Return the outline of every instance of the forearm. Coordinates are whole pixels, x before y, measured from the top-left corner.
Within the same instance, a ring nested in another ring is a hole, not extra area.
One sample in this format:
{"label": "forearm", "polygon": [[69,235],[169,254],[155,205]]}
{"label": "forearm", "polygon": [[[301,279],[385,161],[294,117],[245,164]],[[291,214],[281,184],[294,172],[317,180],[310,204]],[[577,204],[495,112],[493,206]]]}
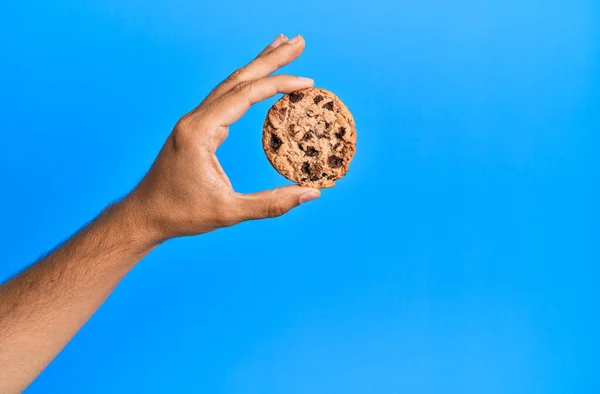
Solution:
{"label": "forearm", "polygon": [[47,365],[94,313],[128,271],[156,245],[156,241],[141,222],[142,217],[123,201],[112,205],[71,239],[44,258],[0,287],[0,393],[17,393],[22,391]]}
{"label": "forearm", "polygon": [[314,86],[311,79],[282,74],[270,77],[274,71],[298,57],[304,48],[304,40],[299,35],[290,40],[281,34],[251,62],[232,74],[212,92],[202,103],[180,119],[167,139],[153,165],[137,187],[124,201],[111,206],[94,221],[57,250],[0,287],[0,394],[18,393],[25,389],[76,333],[135,264],[162,240],[182,236],[197,235],[246,221],[280,216],[301,204],[319,197],[319,189],[294,185],[244,195],[236,192],[216,156],[216,150],[227,136],[229,126],[240,118],[253,104],[281,93],[287,94]]}

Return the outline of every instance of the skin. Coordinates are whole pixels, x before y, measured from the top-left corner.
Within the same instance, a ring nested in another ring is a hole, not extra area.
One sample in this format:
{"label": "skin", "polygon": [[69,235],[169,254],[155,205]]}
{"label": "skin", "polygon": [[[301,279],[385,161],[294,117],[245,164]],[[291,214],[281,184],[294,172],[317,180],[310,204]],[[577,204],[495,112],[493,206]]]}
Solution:
{"label": "skin", "polygon": [[128,272],[151,250],[170,238],[201,234],[249,220],[278,217],[297,206],[320,196],[319,190],[295,185],[246,195],[234,191],[215,154],[218,147],[228,136],[229,126],[236,121],[255,103],[275,95],[313,86],[313,80],[287,75],[270,76],[273,72],[297,58],[303,51],[305,43],[300,35],[289,40],[281,34],[251,62],[231,75],[213,90],[201,104],[178,121],[148,173],[129,195],[106,208],[96,219],[46,257],[0,286],[0,394],[20,393],[36,378],[101,305]]}

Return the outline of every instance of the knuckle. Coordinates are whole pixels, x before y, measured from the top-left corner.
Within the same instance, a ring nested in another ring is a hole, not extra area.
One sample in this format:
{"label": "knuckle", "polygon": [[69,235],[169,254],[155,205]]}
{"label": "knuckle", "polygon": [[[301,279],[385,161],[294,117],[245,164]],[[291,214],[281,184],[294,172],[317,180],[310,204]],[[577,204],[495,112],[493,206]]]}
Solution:
{"label": "knuckle", "polygon": [[176,150],[195,145],[205,140],[209,132],[210,128],[202,121],[203,117],[199,117],[199,114],[187,114],[182,117],[175,125],[171,134],[171,138],[173,146]]}
{"label": "knuckle", "polygon": [[189,128],[190,128],[191,118],[190,120],[190,115],[186,114],[187,115],[182,116],[177,122],[174,127],[174,131],[180,133],[182,133]]}
{"label": "knuckle", "polygon": [[250,101],[251,92],[255,83],[254,81],[244,81],[239,83],[233,88],[234,93],[239,95],[245,99],[249,101]]}
{"label": "knuckle", "polygon": [[178,121],[174,127],[171,135],[174,149],[180,149],[185,146],[188,142],[191,131],[191,121],[187,114]]}
{"label": "knuckle", "polygon": [[241,92],[248,91],[254,83],[253,81],[242,81],[237,84],[236,85],[233,89],[236,92]]}
{"label": "knuckle", "polygon": [[280,68],[287,64],[291,60],[293,59],[293,55],[284,51],[274,51],[265,56],[264,64],[268,66],[273,67]]}
{"label": "knuckle", "polygon": [[278,217],[282,215],[286,212],[283,208],[281,197],[274,191],[270,191],[270,195],[267,201],[268,201],[266,215],[267,217],[272,218]]}
{"label": "knuckle", "polygon": [[219,221],[223,227],[228,227],[239,223],[239,216],[234,199],[230,194],[226,194],[220,196],[217,203],[216,212],[219,218]]}
{"label": "knuckle", "polygon": [[242,68],[235,70],[233,73],[228,76],[226,80],[229,81],[234,81],[239,79],[243,76],[245,72],[245,68]]}

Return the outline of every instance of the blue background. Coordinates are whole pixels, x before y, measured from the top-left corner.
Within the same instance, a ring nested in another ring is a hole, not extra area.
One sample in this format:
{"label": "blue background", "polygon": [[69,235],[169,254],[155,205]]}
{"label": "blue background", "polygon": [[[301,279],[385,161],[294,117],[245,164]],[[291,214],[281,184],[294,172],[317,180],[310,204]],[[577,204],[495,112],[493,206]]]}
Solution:
{"label": "blue background", "polygon": [[[304,55],[285,71],[314,78],[317,85],[335,91],[354,113],[359,133],[358,152],[348,176],[316,200],[277,220],[248,223],[210,234],[167,242],[136,267],[106,303],[27,392],[32,393],[165,393],[170,392],[237,393],[600,393],[598,376],[600,200],[598,149],[600,125],[600,3],[592,0],[443,0],[350,2],[331,0],[293,2],[159,0],[103,1],[4,1],[0,15],[0,279],[12,275],[78,229],[111,202],[128,192],[146,171],[178,117],[199,103],[215,84],[250,59],[280,32],[290,37],[301,32],[308,43]],[[218,154],[236,189],[249,192],[287,184],[268,164],[260,145],[261,125],[271,101],[256,106],[233,129]]]}

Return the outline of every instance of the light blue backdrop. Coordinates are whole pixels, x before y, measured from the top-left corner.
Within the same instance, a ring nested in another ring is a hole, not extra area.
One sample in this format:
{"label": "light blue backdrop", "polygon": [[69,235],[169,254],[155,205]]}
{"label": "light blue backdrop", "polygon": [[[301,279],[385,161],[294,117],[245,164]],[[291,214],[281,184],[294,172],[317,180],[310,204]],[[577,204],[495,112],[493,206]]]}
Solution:
{"label": "light blue backdrop", "polygon": [[[0,14],[0,278],[9,277],[55,245],[136,184],[150,164],[177,118],[195,105],[232,70],[250,59],[279,33],[305,35],[306,53],[285,71],[315,78],[316,85],[335,91],[354,113],[359,133],[358,152],[348,176],[317,200],[277,220],[250,223],[199,237],[172,241],[154,252],[140,264],[28,392],[33,393],[225,393],[229,394],[434,393],[598,393],[600,232],[598,137],[600,129],[600,4],[593,0],[567,0],[277,1],[65,0],[3,2]],[[270,102],[259,104],[234,127],[218,155],[237,190],[249,192],[286,184],[265,159],[260,142],[261,126]]]}

